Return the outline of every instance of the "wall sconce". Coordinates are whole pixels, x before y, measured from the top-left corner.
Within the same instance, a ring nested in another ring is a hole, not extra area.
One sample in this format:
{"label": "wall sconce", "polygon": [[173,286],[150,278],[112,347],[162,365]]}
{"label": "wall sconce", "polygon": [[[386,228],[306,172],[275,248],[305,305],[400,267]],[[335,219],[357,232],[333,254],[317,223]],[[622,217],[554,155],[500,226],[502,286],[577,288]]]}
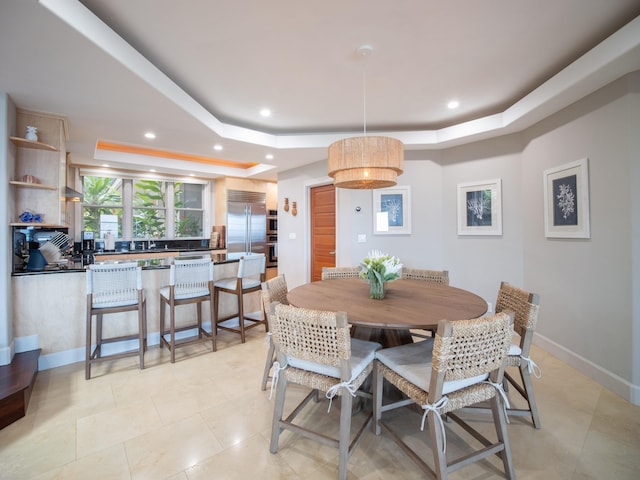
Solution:
{"label": "wall sconce", "polygon": [[286,198],[284,200],[284,211],[287,212],[289,211],[289,200],[290,199]]}
{"label": "wall sconce", "polygon": [[298,215],[297,214],[297,202],[293,201],[295,202],[292,202],[292,207],[291,214],[294,216]]}

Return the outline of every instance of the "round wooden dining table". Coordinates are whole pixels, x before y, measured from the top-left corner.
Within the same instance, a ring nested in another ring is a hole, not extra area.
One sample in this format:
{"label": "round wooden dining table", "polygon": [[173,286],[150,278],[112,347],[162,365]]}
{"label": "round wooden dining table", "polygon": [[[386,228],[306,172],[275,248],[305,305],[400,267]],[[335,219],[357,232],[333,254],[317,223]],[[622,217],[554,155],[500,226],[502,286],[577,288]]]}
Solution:
{"label": "round wooden dining table", "polygon": [[381,342],[383,348],[413,342],[410,329],[437,329],[438,320],[445,319],[452,321],[479,317],[487,311],[487,303],[479,296],[463,289],[424,281],[399,279],[385,284],[386,293],[384,299],[378,300],[369,298],[369,285],[361,278],[346,278],[317,281],[299,286],[289,291],[287,297],[290,304],[299,307],[320,310],[345,311],[352,328],[353,337]]}

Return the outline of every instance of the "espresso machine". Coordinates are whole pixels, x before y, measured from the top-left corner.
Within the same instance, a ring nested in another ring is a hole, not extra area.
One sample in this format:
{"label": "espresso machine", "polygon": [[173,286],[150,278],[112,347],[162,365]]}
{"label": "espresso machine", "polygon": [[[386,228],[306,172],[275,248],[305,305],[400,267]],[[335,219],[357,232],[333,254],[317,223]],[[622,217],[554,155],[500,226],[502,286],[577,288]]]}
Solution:
{"label": "espresso machine", "polygon": [[82,264],[87,265],[94,263],[95,243],[95,233],[91,231],[82,231],[81,236]]}

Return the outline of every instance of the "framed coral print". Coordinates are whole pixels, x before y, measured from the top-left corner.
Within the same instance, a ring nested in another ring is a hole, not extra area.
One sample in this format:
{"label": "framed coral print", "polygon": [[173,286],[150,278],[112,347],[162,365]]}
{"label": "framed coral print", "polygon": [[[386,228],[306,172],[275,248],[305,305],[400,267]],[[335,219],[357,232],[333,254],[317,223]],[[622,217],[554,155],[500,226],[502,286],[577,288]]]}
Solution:
{"label": "framed coral print", "polygon": [[502,235],[501,178],[483,181],[458,184],[457,188],[458,220],[458,235]]}
{"label": "framed coral print", "polygon": [[411,234],[411,217],[410,186],[397,186],[383,189],[373,190],[374,234]]}
{"label": "framed coral print", "polygon": [[544,171],[544,200],[545,236],[549,238],[590,238],[589,205],[588,158],[553,168]]}

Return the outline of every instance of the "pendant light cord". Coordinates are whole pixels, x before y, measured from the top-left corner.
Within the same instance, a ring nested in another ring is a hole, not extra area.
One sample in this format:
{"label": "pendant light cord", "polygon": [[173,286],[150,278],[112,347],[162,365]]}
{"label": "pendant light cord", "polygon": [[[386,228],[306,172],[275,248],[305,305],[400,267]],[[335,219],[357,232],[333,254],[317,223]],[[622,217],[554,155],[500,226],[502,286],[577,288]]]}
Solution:
{"label": "pendant light cord", "polygon": [[363,118],[364,132],[364,136],[365,138],[367,133],[366,118],[366,90],[367,86],[366,81],[366,58],[365,58],[363,66]]}

